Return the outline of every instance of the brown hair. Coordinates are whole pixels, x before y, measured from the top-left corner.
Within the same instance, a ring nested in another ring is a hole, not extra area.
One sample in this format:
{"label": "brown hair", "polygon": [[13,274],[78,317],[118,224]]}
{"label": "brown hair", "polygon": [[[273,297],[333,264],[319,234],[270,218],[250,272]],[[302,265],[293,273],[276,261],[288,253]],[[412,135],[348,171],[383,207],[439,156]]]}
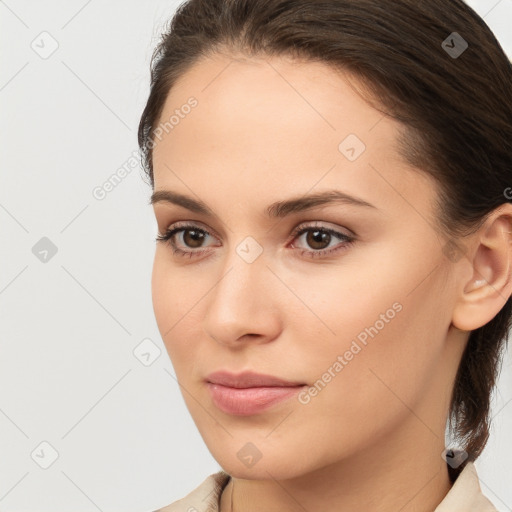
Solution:
{"label": "brown hair", "polygon": [[[151,61],[151,90],[139,124],[138,138],[144,169],[154,189],[152,162],[153,136],[169,91],[178,78],[200,59],[218,52],[251,56],[284,56],[325,63],[360,79],[374,107],[402,123],[403,131],[399,139],[399,150],[405,161],[431,175],[438,185],[438,226],[449,239],[447,257],[460,257],[461,245],[451,240],[478,229],[492,211],[509,199],[504,192],[512,183],[512,65],[492,32],[479,15],[461,0],[275,0],[189,0],[180,5],[156,48]],[[510,297],[496,316],[485,325],[471,332],[457,374],[450,405],[450,428],[472,461],[478,457],[487,443],[491,423],[490,399],[500,371],[499,365],[510,325],[512,304]],[[464,40],[469,45],[460,55],[449,50],[464,50]]]}

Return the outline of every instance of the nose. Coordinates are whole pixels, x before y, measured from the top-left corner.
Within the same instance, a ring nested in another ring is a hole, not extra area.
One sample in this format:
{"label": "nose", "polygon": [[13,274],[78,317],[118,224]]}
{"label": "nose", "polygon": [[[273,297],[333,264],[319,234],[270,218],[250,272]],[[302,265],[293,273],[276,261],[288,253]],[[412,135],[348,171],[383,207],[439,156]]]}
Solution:
{"label": "nose", "polygon": [[233,255],[229,259],[212,290],[207,296],[206,314],[203,321],[206,334],[221,344],[229,345],[234,348],[246,344],[240,342],[265,343],[277,338],[282,328],[277,298],[276,287],[282,286],[279,281],[267,267],[264,258],[261,256],[251,263],[247,263],[233,251]]}

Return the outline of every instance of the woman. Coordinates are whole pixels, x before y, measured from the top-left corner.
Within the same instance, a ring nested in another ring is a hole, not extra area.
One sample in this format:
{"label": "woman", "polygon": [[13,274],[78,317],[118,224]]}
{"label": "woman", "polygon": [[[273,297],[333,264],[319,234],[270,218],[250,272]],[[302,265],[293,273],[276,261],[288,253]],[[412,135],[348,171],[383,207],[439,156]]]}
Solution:
{"label": "woman", "polygon": [[[150,93],[138,130],[159,231],[151,286],[155,316],[187,406],[209,450],[222,468],[181,500],[160,510],[241,512],[264,511],[363,510],[367,512],[488,511],[497,510],[482,493],[474,464],[489,436],[490,395],[496,381],[511,316],[511,220],[510,187],[512,183],[512,66],[493,34],[480,17],[460,0],[396,0],[191,0],[181,5],[153,55]],[[444,444],[447,425],[458,446]]]}

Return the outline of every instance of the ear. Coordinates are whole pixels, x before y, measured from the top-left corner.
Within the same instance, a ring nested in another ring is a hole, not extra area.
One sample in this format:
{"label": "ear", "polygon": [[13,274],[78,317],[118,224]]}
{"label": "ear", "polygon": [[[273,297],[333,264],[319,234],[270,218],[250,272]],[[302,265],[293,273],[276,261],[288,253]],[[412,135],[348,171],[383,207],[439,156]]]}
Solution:
{"label": "ear", "polygon": [[[469,266],[469,272],[465,272],[465,277],[459,281],[460,287],[460,292],[453,311],[452,324],[459,329],[465,331],[471,331],[483,326],[493,319],[503,307],[512,293],[512,204],[505,203],[491,213],[484,223],[472,237],[472,251],[465,251],[465,258],[459,259],[459,264]],[[467,277],[468,273],[471,277],[468,281]]]}

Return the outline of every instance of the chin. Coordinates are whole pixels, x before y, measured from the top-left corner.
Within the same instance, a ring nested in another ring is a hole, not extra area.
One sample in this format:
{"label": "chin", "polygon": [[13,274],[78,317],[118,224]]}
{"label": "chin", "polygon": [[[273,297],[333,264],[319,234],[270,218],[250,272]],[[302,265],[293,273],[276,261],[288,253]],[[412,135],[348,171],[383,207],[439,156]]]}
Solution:
{"label": "chin", "polygon": [[244,461],[243,451],[239,458],[238,453],[240,449],[229,450],[229,454],[224,450],[222,454],[211,451],[212,455],[216,460],[225,472],[236,478],[251,480],[285,480],[299,477],[314,469],[302,466],[301,463],[308,459],[307,455],[301,452],[297,458],[291,457],[274,451],[266,456],[264,452],[256,462]]}

